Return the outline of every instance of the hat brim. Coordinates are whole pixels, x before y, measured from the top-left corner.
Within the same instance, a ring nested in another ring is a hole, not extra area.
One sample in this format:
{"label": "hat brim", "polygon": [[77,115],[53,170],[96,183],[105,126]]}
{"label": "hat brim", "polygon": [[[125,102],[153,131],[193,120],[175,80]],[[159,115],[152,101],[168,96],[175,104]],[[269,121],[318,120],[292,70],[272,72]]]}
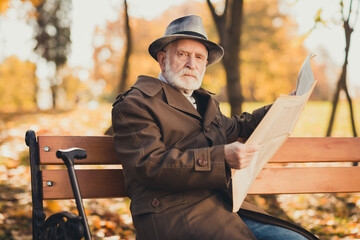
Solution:
{"label": "hat brim", "polygon": [[224,54],[224,52],[223,48],[219,45],[210,41],[200,37],[183,34],[177,34],[175,35],[165,36],[158,39],[152,42],[149,46],[148,50],[151,56],[157,61],[158,61],[157,57],[157,53],[165,48],[165,46],[172,42],[176,40],[183,39],[191,39],[199,41],[204,44],[208,51],[208,62],[207,64],[208,66],[217,62],[221,60]]}

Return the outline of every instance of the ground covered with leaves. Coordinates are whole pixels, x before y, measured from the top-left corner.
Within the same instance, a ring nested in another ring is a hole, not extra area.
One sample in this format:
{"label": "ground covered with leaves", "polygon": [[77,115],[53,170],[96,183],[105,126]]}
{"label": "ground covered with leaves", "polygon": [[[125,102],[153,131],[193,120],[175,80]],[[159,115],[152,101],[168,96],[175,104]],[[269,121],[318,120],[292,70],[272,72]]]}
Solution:
{"label": "ground covered with leaves", "polygon": [[[15,114],[5,113],[0,113],[0,239],[32,239],[30,172],[29,167],[28,150],[24,140],[25,132],[30,129],[36,131],[38,135],[43,134],[84,135],[102,135],[110,125],[111,104],[81,106],[75,110],[63,112],[47,112],[19,113]],[[251,197],[253,201],[271,213],[301,225],[323,239],[335,240],[340,239],[360,239],[360,194],[305,194],[303,195],[282,195],[269,197],[259,196]],[[134,229],[132,225],[128,199],[102,199],[100,200],[85,200],[85,206],[94,239],[134,239]],[[74,201],[69,200],[61,201],[46,201],[44,204],[47,216],[58,211],[69,211],[77,213]]]}

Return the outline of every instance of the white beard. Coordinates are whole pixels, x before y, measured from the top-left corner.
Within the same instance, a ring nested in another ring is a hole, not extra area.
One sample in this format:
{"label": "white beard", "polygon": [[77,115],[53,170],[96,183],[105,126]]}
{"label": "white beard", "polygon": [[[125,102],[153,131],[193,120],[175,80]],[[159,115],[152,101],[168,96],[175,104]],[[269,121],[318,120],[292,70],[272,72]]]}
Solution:
{"label": "white beard", "polygon": [[[169,84],[181,91],[188,93],[198,89],[201,87],[203,76],[204,78],[205,71],[205,67],[202,73],[199,73],[199,72],[195,70],[191,70],[185,67],[178,72],[179,73],[174,73],[171,68],[170,65],[168,58],[166,58],[165,61],[165,71],[161,73],[163,76]],[[194,76],[195,76],[195,78],[190,76],[182,76],[186,74],[190,74]]]}

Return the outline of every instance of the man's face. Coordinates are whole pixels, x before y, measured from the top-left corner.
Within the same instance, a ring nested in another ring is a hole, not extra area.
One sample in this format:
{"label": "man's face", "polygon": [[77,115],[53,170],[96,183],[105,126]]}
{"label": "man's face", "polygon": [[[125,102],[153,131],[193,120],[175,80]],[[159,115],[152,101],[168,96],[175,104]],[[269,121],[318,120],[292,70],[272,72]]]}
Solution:
{"label": "man's face", "polygon": [[206,68],[208,52],[205,46],[201,42],[193,40],[187,39],[182,39],[171,43],[165,48],[164,52],[158,52],[158,58],[159,62],[162,72],[163,77],[173,86],[178,89],[187,92],[189,92],[200,88],[202,81]]}

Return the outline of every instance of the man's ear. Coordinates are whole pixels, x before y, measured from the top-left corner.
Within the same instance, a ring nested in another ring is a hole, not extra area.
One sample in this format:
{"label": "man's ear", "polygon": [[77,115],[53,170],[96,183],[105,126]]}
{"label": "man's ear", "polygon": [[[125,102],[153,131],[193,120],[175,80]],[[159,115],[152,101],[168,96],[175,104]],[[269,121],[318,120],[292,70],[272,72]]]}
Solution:
{"label": "man's ear", "polygon": [[163,51],[159,51],[157,54],[157,58],[162,72],[163,71],[165,70],[165,61],[166,53]]}

